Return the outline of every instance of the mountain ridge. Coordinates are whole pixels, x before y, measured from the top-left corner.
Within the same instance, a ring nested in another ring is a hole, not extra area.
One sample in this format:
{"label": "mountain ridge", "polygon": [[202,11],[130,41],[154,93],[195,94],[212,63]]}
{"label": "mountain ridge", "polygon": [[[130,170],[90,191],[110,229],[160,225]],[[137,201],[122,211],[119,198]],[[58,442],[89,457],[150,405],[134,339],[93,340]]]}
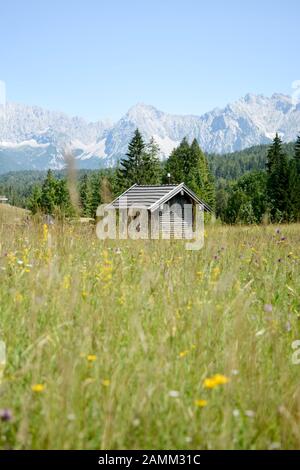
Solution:
{"label": "mountain ridge", "polygon": [[72,152],[79,168],[112,167],[126,152],[128,143],[136,127],[140,129],[146,140],[153,136],[161,150],[161,159],[166,158],[185,136],[190,140],[196,138],[204,151],[212,153],[225,153],[237,151],[255,145],[269,143],[277,131],[285,142],[294,140],[300,129],[300,103],[294,103],[292,97],[275,92],[271,97],[249,93],[240,99],[228,104],[223,108],[216,108],[199,116],[191,114],[183,115],[166,113],[153,106],[140,102],[130,108],[124,116],[114,123],[107,121],[89,122],[78,116],[69,117],[66,113],[47,110],[37,106],[31,106],[14,103],[9,103],[4,107],[0,105],[0,172],[29,169],[44,169],[48,168],[59,169],[64,167],[64,152],[67,147]]}

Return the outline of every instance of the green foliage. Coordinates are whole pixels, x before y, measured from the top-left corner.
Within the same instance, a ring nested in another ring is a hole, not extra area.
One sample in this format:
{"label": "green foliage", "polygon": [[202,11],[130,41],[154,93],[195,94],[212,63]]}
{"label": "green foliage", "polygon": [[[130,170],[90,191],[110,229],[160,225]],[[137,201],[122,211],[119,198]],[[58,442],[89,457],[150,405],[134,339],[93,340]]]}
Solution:
{"label": "green foliage", "polygon": [[294,157],[290,163],[290,184],[291,206],[291,216],[292,220],[300,220],[300,137],[299,135],[295,144],[294,153]]}
{"label": "green foliage", "polygon": [[89,179],[87,174],[85,174],[80,182],[80,191],[79,189],[80,200],[82,211],[82,215],[85,217],[91,217],[92,213],[92,195],[91,188],[89,183]]}
{"label": "green foliage", "polygon": [[89,185],[90,183],[91,199],[91,204],[90,202],[91,208],[91,215],[93,218],[96,214],[97,208],[101,203],[101,173],[99,172],[91,173]]}
{"label": "green foliage", "polygon": [[268,152],[266,165],[268,177],[267,180],[267,195],[270,207],[270,213],[273,221],[285,221],[289,220],[290,212],[290,195],[289,191],[290,185],[290,173],[288,159],[282,148],[282,142],[277,133],[273,142],[273,143]]}
{"label": "green foliage", "polygon": [[[190,146],[186,138],[184,138],[180,144],[171,154],[165,166],[165,172],[171,174],[171,182],[177,184],[183,182],[191,189],[202,199],[213,208],[215,207],[215,187],[214,180],[209,168],[208,162],[196,139],[195,138]],[[165,175],[165,182],[167,179]]]}
{"label": "green foliage", "polygon": [[170,182],[174,184],[178,184],[184,182],[188,184],[187,180],[187,176],[190,168],[188,161],[190,156],[190,147],[188,142],[186,138],[184,138],[176,149],[173,150],[169,158],[166,163],[165,168],[166,174],[170,172],[171,178]]}
{"label": "green foliage", "polygon": [[38,213],[40,209],[41,205],[41,201],[42,191],[41,187],[36,185],[37,186],[34,186],[32,194],[28,202],[28,209],[34,214]]}
{"label": "green foliage", "polygon": [[247,224],[254,223],[260,223],[267,210],[267,206],[266,183],[267,179],[266,172],[262,171],[258,172],[252,172],[245,175],[236,182],[231,184],[229,191],[227,193],[227,199],[223,193],[223,202],[217,206],[218,211],[217,215],[221,217],[225,222],[233,224],[238,222]]}
{"label": "green foliage", "polygon": [[59,214],[63,216],[70,216],[74,215],[74,210],[72,206],[66,180],[64,179],[59,179],[55,178],[52,171],[48,169],[47,175],[42,185],[42,186],[35,185],[28,203],[28,208],[34,213],[41,212],[45,214]]}
{"label": "green foliage", "polygon": [[146,146],[143,156],[143,184],[147,184],[151,185],[156,184],[160,184],[162,176],[161,166],[159,158],[159,151],[160,151],[159,147],[153,138],[151,138],[149,143]]}
{"label": "green foliage", "polygon": [[294,147],[290,144],[283,144],[278,135],[276,135],[272,144],[268,149],[263,148],[263,153],[265,156],[265,165],[266,171],[249,171],[235,182],[226,182],[224,179],[219,181],[219,185],[217,195],[217,215],[224,221],[228,223],[234,223],[238,222],[247,223],[261,223],[265,216],[275,222],[299,220],[300,216],[300,161],[299,150],[300,142],[299,137],[295,146],[294,157],[290,150]]}
{"label": "green foliage", "polygon": [[119,193],[127,189],[134,184],[159,184],[161,179],[161,172],[158,154],[159,154],[159,148],[152,137],[149,143],[145,143],[140,131],[136,129],[133,137],[128,146],[128,150],[126,154],[126,158],[121,159],[120,166],[117,172],[117,184]]}
{"label": "green foliage", "polygon": [[45,180],[42,186],[42,188],[40,200],[40,207],[42,211],[48,214],[53,214],[55,208],[57,196],[56,197],[57,182],[55,178],[54,178],[51,170],[48,170],[46,179]]}
{"label": "green foliage", "polygon": [[[209,163],[210,168],[216,180],[218,187],[220,187],[220,183],[224,180],[229,181],[236,180],[248,172],[260,170],[264,170],[266,166],[266,162],[269,145],[259,145],[247,148],[243,150],[231,153],[219,154],[207,154],[207,158]],[[294,152],[294,143],[285,143],[281,146],[290,159],[292,159]]]}

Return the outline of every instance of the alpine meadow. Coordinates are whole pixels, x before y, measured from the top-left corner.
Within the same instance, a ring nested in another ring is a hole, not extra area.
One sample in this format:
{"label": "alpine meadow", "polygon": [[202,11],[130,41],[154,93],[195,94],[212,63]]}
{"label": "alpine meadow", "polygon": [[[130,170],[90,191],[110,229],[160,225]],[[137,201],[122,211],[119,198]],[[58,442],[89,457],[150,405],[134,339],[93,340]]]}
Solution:
{"label": "alpine meadow", "polygon": [[[29,206],[32,212],[6,204],[0,205],[1,239],[1,333],[7,346],[6,357],[1,373],[1,444],[4,449],[195,449],[293,449],[299,446],[300,391],[298,382],[299,320],[300,231],[297,223],[269,223],[265,217],[259,225],[245,221],[235,225],[227,225],[211,216],[206,219],[203,250],[187,251],[184,240],[99,240],[96,235],[92,209],[106,198],[112,198],[111,189],[121,179],[129,187],[133,179],[145,184],[143,177],[163,178],[163,171],[172,171],[173,177],[186,169],[185,156],[195,161],[185,179],[202,197],[214,204],[212,177],[205,158],[196,141],[190,147],[185,139],[161,171],[151,145],[150,152],[137,130],[123,165],[115,173],[84,175],[76,184],[83,214],[91,218],[79,218],[72,203],[67,180],[55,178],[49,171],[42,185],[33,188]],[[284,158],[278,137],[266,155],[270,166],[277,158]],[[267,191],[271,176],[270,172],[264,176]],[[93,187],[97,188],[98,200],[93,202]],[[42,213],[53,214],[54,219],[45,219]],[[290,160],[291,169],[296,168],[296,158]]]}
{"label": "alpine meadow", "polygon": [[300,102],[299,35],[300,4],[298,0],[205,1],[193,0],[110,0],[54,0],[50,2],[7,0],[1,1],[0,56],[0,468],[26,467],[42,470],[48,465],[78,468],[113,465],[134,470],[142,465],[230,466],[261,465],[277,468],[294,467],[300,459]]}
{"label": "alpine meadow", "polygon": [[64,224],[49,227],[31,221],[26,227],[1,225],[1,289],[1,331],[7,345],[7,363],[1,377],[1,398],[2,408],[1,447],[8,449],[96,449],[194,449],[256,449],[299,448],[299,426],[300,395],[298,366],[293,363],[293,342],[298,339],[300,315],[299,294],[299,258],[300,238],[298,225],[265,226],[225,227],[218,225],[208,227],[205,233],[205,250],[187,252],[182,241],[149,241],[98,242],[93,227]]}

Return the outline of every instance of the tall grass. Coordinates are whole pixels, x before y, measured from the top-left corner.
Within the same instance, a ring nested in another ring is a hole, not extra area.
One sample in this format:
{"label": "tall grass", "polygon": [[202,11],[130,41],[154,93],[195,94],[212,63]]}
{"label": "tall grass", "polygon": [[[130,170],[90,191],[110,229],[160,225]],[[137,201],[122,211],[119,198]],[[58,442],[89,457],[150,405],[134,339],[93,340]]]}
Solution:
{"label": "tall grass", "polygon": [[[182,241],[98,241],[93,227],[64,225],[48,227],[31,223],[25,226],[0,226],[0,338],[7,346],[6,365],[0,389],[0,409],[10,409],[13,418],[0,421],[0,448],[58,449],[215,448],[255,449],[270,448],[300,448],[300,367],[292,363],[292,342],[300,337],[300,272],[299,263],[300,225],[281,226],[278,234],[275,227],[208,227],[203,250],[187,252]],[[220,373],[224,383],[204,388],[204,380]]]}

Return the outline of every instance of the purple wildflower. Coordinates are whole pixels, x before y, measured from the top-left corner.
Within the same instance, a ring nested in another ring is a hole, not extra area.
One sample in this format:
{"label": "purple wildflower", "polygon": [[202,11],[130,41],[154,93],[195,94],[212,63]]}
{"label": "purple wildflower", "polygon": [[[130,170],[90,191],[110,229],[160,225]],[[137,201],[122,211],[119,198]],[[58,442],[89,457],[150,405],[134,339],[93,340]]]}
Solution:
{"label": "purple wildflower", "polygon": [[11,420],[12,418],[12,412],[8,409],[3,409],[1,410],[0,411],[0,417],[1,421],[7,422]]}

